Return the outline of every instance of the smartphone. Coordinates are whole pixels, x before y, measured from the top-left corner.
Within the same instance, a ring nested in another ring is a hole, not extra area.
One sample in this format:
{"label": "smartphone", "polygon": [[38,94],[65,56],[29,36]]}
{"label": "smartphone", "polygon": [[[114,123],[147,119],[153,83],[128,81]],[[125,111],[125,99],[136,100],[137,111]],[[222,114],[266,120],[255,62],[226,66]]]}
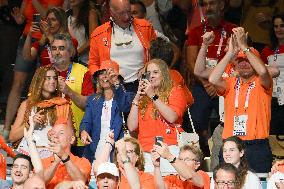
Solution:
{"label": "smartphone", "polygon": [[157,145],[161,146],[162,145],[158,142],[160,141],[161,142],[165,141],[164,140],[162,136],[155,136],[155,145]]}
{"label": "smartphone", "polygon": [[144,73],[143,73],[141,77],[141,79],[144,79],[149,80],[150,76],[150,73],[146,73],[148,72]]}
{"label": "smartphone", "polygon": [[39,28],[39,24],[41,20],[41,18],[40,14],[33,14],[33,21],[37,23],[36,24]]}

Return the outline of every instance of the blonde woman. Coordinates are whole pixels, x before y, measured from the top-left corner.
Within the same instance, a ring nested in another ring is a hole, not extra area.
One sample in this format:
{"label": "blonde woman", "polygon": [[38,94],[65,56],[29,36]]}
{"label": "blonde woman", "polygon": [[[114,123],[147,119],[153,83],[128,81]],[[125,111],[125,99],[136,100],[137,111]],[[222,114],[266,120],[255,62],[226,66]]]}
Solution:
{"label": "blonde woman", "polygon": [[[161,136],[165,143],[169,144],[171,152],[176,155],[178,155],[177,138],[177,134],[176,130],[181,131],[183,129],[177,126],[182,123],[182,117],[185,110],[187,102],[185,96],[184,91],[182,87],[176,86],[172,82],[167,64],[163,60],[157,59],[153,59],[147,63],[145,69],[145,73],[149,77],[146,79],[141,79],[139,83],[138,91],[133,101],[130,113],[128,119],[128,127],[130,131],[138,131],[138,140],[141,145],[144,152],[146,164],[145,169],[146,172],[152,172],[154,168],[151,159],[150,152],[154,144],[155,138],[157,136]],[[162,172],[175,172],[174,168],[165,160],[162,159],[161,163],[163,168]]]}

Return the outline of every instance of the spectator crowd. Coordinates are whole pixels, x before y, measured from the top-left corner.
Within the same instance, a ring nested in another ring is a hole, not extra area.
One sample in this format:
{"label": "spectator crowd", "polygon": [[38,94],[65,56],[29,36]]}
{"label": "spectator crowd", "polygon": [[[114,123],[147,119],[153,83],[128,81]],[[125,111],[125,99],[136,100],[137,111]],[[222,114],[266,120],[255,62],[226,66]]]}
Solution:
{"label": "spectator crowd", "polygon": [[[0,154],[0,188],[27,189],[33,188],[46,189],[85,189],[94,180],[97,188],[122,189],[155,189],[193,189],[198,188],[211,189],[262,189],[262,185],[258,173],[265,173],[268,181],[264,183],[268,189],[284,189],[284,48],[284,0],[0,0],[0,94],[8,93],[1,98],[0,115],[4,115],[4,125],[0,138],[0,149],[7,154]],[[13,63],[13,77],[10,81],[12,87],[7,87],[6,73]],[[9,182],[7,156],[13,158]]]}

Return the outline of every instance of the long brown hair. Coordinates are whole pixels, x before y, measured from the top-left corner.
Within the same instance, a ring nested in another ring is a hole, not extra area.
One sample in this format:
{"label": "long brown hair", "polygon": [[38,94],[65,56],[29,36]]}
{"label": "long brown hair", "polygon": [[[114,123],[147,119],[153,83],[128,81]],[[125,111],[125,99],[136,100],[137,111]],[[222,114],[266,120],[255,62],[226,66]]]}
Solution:
{"label": "long brown hair", "polygon": [[[243,155],[240,159],[240,164],[237,168],[238,170],[239,184],[241,189],[244,186],[246,178],[246,176],[248,172],[249,168],[248,163],[245,157],[245,155]],[[226,141],[227,143],[228,141],[233,142],[235,143],[237,147],[240,152],[243,151],[245,152],[245,145],[243,141],[239,137],[235,136],[232,136],[224,140],[222,147],[222,150]]]}
{"label": "long brown hair", "polygon": [[[45,100],[42,95],[43,83],[44,85],[46,73],[51,70],[55,72],[56,76],[58,76],[58,73],[53,67],[49,66],[42,66],[37,69],[34,75],[31,83],[29,89],[29,96],[27,100],[27,106],[24,117],[24,123],[28,123],[29,118],[32,108],[36,106],[37,104],[43,100]],[[47,108],[45,113],[49,113],[51,120],[52,123],[54,123],[56,119],[55,111],[54,107],[50,108]],[[52,95],[52,97],[61,96],[61,93],[56,88],[56,90]]]}
{"label": "long brown hair", "polygon": [[[147,63],[145,67],[145,71],[147,72],[147,69],[150,64],[154,64],[158,67],[160,71],[162,76],[162,80],[160,85],[158,89],[158,95],[160,100],[167,104],[168,103],[168,99],[170,95],[170,93],[173,87],[173,83],[171,78],[170,75],[168,67],[165,61],[164,61],[160,59],[152,59]],[[141,111],[142,117],[144,117],[148,105],[151,101],[151,99],[146,95],[142,97],[139,103],[139,108]],[[152,111],[152,116],[155,120],[157,116],[158,110],[154,107]]]}
{"label": "long brown hair", "polygon": [[[49,14],[53,13],[56,18],[58,21],[60,25],[59,29],[57,33],[69,33],[68,31],[68,27],[67,16],[65,12],[62,8],[57,7],[53,7],[49,9],[48,9],[46,13],[46,18]],[[40,45],[45,45],[48,41],[46,40],[48,40],[46,36],[44,35],[42,35],[42,39],[41,37],[39,44],[40,42]],[[51,42],[52,41],[48,42],[51,43]]]}

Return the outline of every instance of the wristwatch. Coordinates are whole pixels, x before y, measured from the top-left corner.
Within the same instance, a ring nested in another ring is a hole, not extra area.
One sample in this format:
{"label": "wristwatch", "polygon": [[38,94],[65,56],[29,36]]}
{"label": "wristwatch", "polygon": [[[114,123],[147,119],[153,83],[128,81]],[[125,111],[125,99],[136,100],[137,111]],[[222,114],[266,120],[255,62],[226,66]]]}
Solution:
{"label": "wristwatch", "polygon": [[171,160],[167,160],[169,161],[169,163],[173,164],[171,163],[175,163],[176,159],[176,157],[175,157]]}
{"label": "wristwatch", "polygon": [[251,51],[251,49],[252,48],[248,47],[244,49],[243,50],[244,53]]}
{"label": "wristwatch", "polygon": [[156,101],[159,97],[156,93],[155,95],[151,97],[152,102],[153,101]]}

